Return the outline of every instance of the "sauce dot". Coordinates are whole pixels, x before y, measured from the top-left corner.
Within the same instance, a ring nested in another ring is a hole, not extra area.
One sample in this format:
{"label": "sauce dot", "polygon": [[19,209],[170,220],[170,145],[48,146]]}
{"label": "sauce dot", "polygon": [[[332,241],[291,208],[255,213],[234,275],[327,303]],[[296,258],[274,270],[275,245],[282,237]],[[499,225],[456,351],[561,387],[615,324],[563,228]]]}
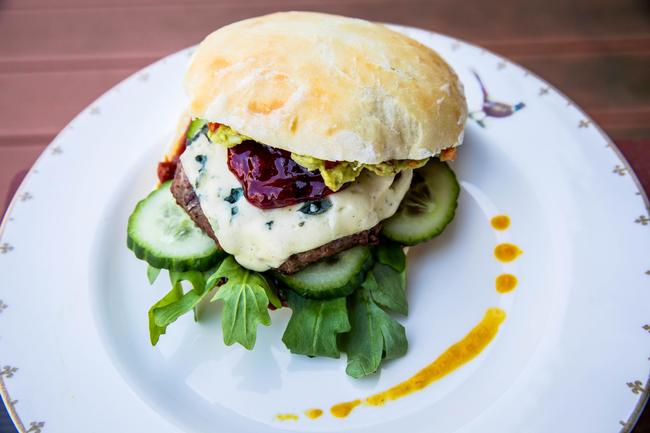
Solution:
{"label": "sauce dot", "polygon": [[337,404],[331,407],[330,411],[333,416],[340,418],[344,418],[348,416],[352,411],[356,407],[362,402],[358,399],[356,400]]}
{"label": "sauce dot", "polygon": [[320,417],[323,413],[324,412],[320,409],[316,408],[311,408],[313,409],[309,409],[304,412],[307,417],[311,419],[316,419]]}
{"label": "sauce dot", "polygon": [[523,253],[517,246],[509,243],[504,243],[496,246],[494,252],[495,257],[500,261],[505,262],[510,262],[516,259],[519,255]]}
{"label": "sauce dot", "polygon": [[496,288],[497,292],[502,293],[506,293],[510,292],[516,288],[518,281],[514,275],[510,274],[500,274],[496,279]]}
{"label": "sauce dot", "polygon": [[300,418],[295,414],[289,413],[285,413],[283,414],[277,414],[275,417],[276,420],[281,421],[296,421]]}
{"label": "sauce dot", "polygon": [[510,225],[510,218],[506,215],[500,215],[493,217],[491,220],[491,224],[494,229],[499,230],[506,230]]}

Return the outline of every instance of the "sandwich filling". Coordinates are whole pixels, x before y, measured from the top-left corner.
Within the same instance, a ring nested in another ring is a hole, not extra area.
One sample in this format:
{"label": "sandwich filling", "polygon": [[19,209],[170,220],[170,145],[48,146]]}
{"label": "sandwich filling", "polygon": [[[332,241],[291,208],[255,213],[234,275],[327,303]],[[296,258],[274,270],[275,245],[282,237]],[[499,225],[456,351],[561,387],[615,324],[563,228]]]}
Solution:
{"label": "sandwich filling", "polygon": [[[290,154],[254,142],[246,137],[239,141],[235,131],[203,127],[193,140],[189,142],[180,159],[185,174],[194,188],[202,209],[223,249],[234,257],[242,265],[250,270],[263,271],[278,267],[292,255],[315,248],[337,239],[367,230],[394,214],[409,188],[412,177],[412,169],[405,167],[398,172],[381,175],[369,170],[360,170],[354,181],[335,192],[326,185],[325,178],[287,158]],[[257,152],[266,152],[263,166],[255,162]],[[278,176],[283,177],[284,186],[272,187]],[[282,196],[288,185],[291,193]],[[242,147],[235,151],[232,146]]]}
{"label": "sandwich filling", "polygon": [[[405,169],[415,169],[424,165],[429,159],[415,160],[398,160],[388,161],[376,164],[366,164],[353,161],[328,161],[309,156],[286,152],[294,162],[312,172],[318,172],[324,183],[330,190],[337,191],[346,184],[355,180],[361,173],[365,169],[379,175],[393,175]],[[214,123],[208,123],[208,138],[213,142],[230,148],[252,139],[239,133],[226,125]]]}

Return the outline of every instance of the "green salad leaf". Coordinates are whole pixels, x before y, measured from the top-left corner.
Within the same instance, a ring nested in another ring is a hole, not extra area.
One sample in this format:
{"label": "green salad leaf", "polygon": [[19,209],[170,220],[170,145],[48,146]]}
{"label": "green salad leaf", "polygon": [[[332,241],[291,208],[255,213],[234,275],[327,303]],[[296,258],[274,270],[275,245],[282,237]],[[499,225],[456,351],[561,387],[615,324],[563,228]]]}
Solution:
{"label": "green salad leaf", "polygon": [[[218,284],[223,284],[211,301],[223,300],[222,326],[225,344],[230,345],[236,342],[251,350],[256,341],[256,327],[259,322],[267,326],[271,323],[268,311],[269,302],[279,309],[282,305],[276,294],[262,274],[247,270],[237,264],[233,257],[229,256],[217,267],[204,273],[200,271],[169,272],[172,290],[149,309],[149,327],[151,344],[156,345],[161,335],[166,333],[167,326],[189,311],[194,310],[194,319],[198,320],[196,307]],[[147,272],[150,281],[156,277],[160,270],[151,267]],[[193,288],[184,294],[182,281],[188,281]]]}
{"label": "green salad leaf", "polygon": [[390,267],[380,263],[375,263],[369,272],[364,283],[369,290],[372,299],[375,303],[388,310],[404,315],[408,315],[408,306],[405,289],[406,285],[406,278],[405,271],[399,273]]}
{"label": "green salad leaf", "polygon": [[[382,360],[400,357],[406,353],[408,346],[404,327],[383,310],[374,300],[378,290],[377,280],[372,277],[367,277],[361,287],[350,297],[349,308],[351,327],[351,332],[345,335],[343,341],[345,350],[348,356],[346,373],[354,378],[358,378],[369,375],[377,371]],[[372,269],[368,275],[372,275]]]}
{"label": "green salad leaf", "polygon": [[148,265],[147,268],[147,278],[150,284],[154,284],[157,278],[161,271],[161,269]]}
{"label": "green salad leaf", "polygon": [[282,338],[285,345],[292,353],[310,356],[323,356],[335,358],[339,358],[340,352],[336,342],[339,334],[347,332],[351,329],[347,313],[346,298],[344,297],[327,300],[314,300],[305,298],[288,289],[287,294],[287,302],[292,311],[292,315]]}
{"label": "green salad leaf", "polygon": [[404,271],[406,264],[406,257],[401,245],[391,242],[382,242],[376,247],[377,257],[379,262],[392,267],[395,271],[400,272]]}
{"label": "green salad leaf", "polygon": [[[281,340],[293,354],[339,358],[342,351],[347,353],[347,374],[355,378],[367,376],[377,371],[383,359],[396,358],[405,355],[408,345],[404,327],[392,317],[390,313],[408,314],[408,307],[405,290],[406,280],[406,263],[402,248],[397,244],[383,243],[373,249],[370,270],[366,266],[359,276],[364,282],[348,297],[318,300],[306,298],[288,289],[286,303],[293,311]],[[264,274],[245,269],[228,255],[218,266],[208,271],[169,272],[172,288],[166,295],[152,306],[148,313],[151,345],[156,345],[168,326],[191,309],[196,313],[198,304],[211,293],[213,288],[219,286],[211,302],[220,300],[224,303],[221,318],[224,343],[229,346],[237,342],[250,351],[255,345],[258,325],[270,326],[269,303],[280,309],[282,305],[273,287]],[[152,284],[161,271],[151,266],[147,270],[147,277]],[[183,282],[188,282],[192,289],[185,292]]]}
{"label": "green salad leaf", "polygon": [[341,351],[347,352],[348,359],[346,373],[355,378],[367,376],[377,371],[383,359],[390,359],[402,356],[406,353],[408,346],[404,327],[388,313],[393,312],[406,315],[408,311],[406,292],[406,263],[404,253],[400,245],[392,243],[383,243],[374,249],[372,265],[368,271],[361,275],[364,283],[349,297],[324,300],[313,300],[302,297],[291,290],[287,290],[287,302],[293,312],[282,339],[292,353],[310,356],[325,356],[338,358]]}
{"label": "green salad leaf", "polygon": [[373,300],[378,304],[387,310],[396,312],[404,315],[408,315],[408,304],[406,294],[406,259],[402,249],[398,244],[380,244],[376,251],[378,260],[370,270],[366,277],[365,283],[369,289]]}
{"label": "green salad leaf", "polygon": [[[152,345],[156,345],[161,335],[166,333],[167,326],[175,321],[182,315],[194,309],[201,300],[210,290],[206,285],[206,280],[204,274],[199,271],[175,272],[171,271],[169,272],[172,289],[159,301],[151,307],[148,314],[149,322],[150,338]],[[192,285],[192,289],[185,294],[183,290],[182,281],[187,281]],[[197,319],[195,310],[195,321]],[[148,269],[148,276],[150,272]]]}
{"label": "green salad leaf", "polygon": [[158,342],[161,335],[166,333],[167,325],[162,326],[155,324],[154,316],[156,309],[165,307],[179,300],[183,295],[182,287],[180,286],[174,285],[170,291],[161,299],[152,306],[148,311],[148,315],[150,338],[151,344],[155,346]]}
{"label": "green salad leaf", "polygon": [[198,271],[177,272],[169,271],[170,279],[173,287],[178,287],[182,294],[182,281],[189,281],[193,288],[173,303],[154,309],[153,316],[156,325],[165,327],[175,321],[182,315],[193,309],[201,300],[208,291],[206,287],[206,281],[202,272]]}
{"label": "green salad leaf", "polygon": [[268,307],[270,302],[277,306],[282,305],[266,280],[261,274],[241,267],[232,256],[228,256],[222,263],[218,269],[208,280],[210,284],[223,278],[228,279],[218,290],[212,301],[220,300],[224,301],[224,306],[221,319],[224,341],[226,345],[231,345],[237,342],[247,349],[251,349],[255,346],[258,323],[268,327],[271,323]]}

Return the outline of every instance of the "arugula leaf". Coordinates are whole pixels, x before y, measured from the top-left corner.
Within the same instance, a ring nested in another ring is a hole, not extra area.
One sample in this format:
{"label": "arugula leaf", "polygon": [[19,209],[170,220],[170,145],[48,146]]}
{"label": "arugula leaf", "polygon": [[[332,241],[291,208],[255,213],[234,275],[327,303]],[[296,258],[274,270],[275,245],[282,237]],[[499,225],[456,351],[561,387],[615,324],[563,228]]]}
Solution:
{"label": "arugula leaf", "polygon": [[367,275],[364,283],[370,291],[373,301],[388,310],[396,312],[404,315],[408,315],[408,304],[406,296],[406,273],[405,269],[400,272],[395,271],[395,269],[381,263],[375,263],[370,271]]}
{"label": "arugula leaf", "polygon": [[398,272],[403,272],[406,267],[406,257],[401,246],[398,244],[390,242],[383,242],[376,247],[377,257],[380,262],[391,267]]}
{"label": "arugula leaf", "polygon": [[237,342],[247,349],[252,349],[255,344],[257,327],[258,323],[269,327],[271,320],[268,311],[268,305],[271,299],[281,305],[265,278],[259,273],[245,269],[238,264],[232,256],[228,256],[221,264],[219,268],[209,279],[209,284],[222,278],[227,278],[227,282],[222,285],[211,301],[222,300],[224,304],[222,315],[222,328],[225,345],[231,345]]}
{"label": "arugula leaf", "polygon": [[[208,279],[206,285],[210,290],[218,284],[221,279],[227,280],[229,276],[225,274],[231,271],[229,269],[235,269],[235,274],[243,270],[255,274],[259,277],[264,280],[265,284],[263,286],[265,292],[271,304],[276,308],[282,308],[282,303],[276,292],[266,278],[264,274],[248,270],[238,265],[232,256],[228,256],[233,260],[235,266],[227,269],[224,266],[224,272],[219,272],[220,266],[218,267],[216,272],[211,272],[211,275]],[[211,300],[214,301],[215,297]]]}
{"label": "arugula leaf", "polygon": [[182,287],[179,285],[174,285],[170,291],[160,300],[151,307],[148,312],[150,339],[152,345],[156,345],[161,335],[166,333],[166,329],[167,325],[160,326],[155,323],[154,316],[155,310],[166,306],[172,304],[180,299],[183,295]]}
{"label": "arugula leaf", "polygon": [[352,331],[344,337],[344,346],[348,357],[346,373],[356,379],[374,373],[379,368],[382,358],[390,359],[402,356],[406,353],[408,346],[404,327],[391,317],[377,305],[373,299],[373,294],[377,292],[376,285],[366,279],[360,288],[350,297],[351,301],[349,306]]}
{"label": "arugula leaf", "polygon": [[[206,286],[205,278],[203,273],[198,271],[177,272],[169,271],[172,287],[171,291],[149,309],[148,315],[149,321],[150,338],[152,345],[156,345],[161,335],[166,333],[167,326],[176,320],[182,315],[193,309],[209,291]],[[189,281],[193,288],[187,293],[183,293],[182,281]],[[195,310],[195,321],[197,319]]]}
{"label": "arugula leaf", "polygon": [[339,359],[340,352],[337,346],[337,338],[338,334],[350,331],[351,327],[349,322],[345,297],[326,300],[314,300],[305,298],[288,289],[287,294],[287,302],[292,311],[292,315],[282,338],[285,345],[292,353],[310,356],[325,356]]}
{"label": "arugula leaf", "polygon": [[171,271],[169,273],[171,282],[173,287],[177,287],[181,294],[183,291],[181,281],[189,281],[193,288],[174,302],[164,306],[156,308],[153,312],[153,316],[156,326],[165,327],[176,320],[182,315],[193,309],[200,301],[207,292],[205,278],[202,272],[198,271],[177,272]]}
{"label": "arugula leaf", "polygon": [[161,269],[156,268],[148,264],[147,269],[147,277],[150,284],[154,284],[157,278],[160,273]]}
{"label": "arugula leaf", "polygon": [[283,306],[281,301],[278,296],[276,292],[263,274],[257,274],[264,280],[266,284],[265,283],[264,289],[270,303],[277,309],[282,308]]}

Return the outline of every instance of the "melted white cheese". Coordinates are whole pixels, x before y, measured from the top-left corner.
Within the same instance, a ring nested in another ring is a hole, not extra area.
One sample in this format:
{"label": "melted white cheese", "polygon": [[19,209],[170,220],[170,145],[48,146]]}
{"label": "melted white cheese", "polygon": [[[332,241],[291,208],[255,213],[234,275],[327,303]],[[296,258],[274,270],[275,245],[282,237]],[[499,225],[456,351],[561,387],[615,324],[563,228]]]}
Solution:
{"label": "melted white cheese", "polygon": [[369,229],[395,213],[411,182],[412,170],[405,170],[398,176],[379,176],[366,171],[348,188],[328,196],[332,206],[324,212],[316,215],[311,215],[298,211],[305,203],[274,209],[260,209],[249,203],[243,194],[234,204],[227,201],[233,190],[243,187],[227,166],[227,148],[211,143],[203,134],[189,146],[181,157],[182,166],[198,197],[203,211],[211,225],[223,249],[234,257],[244,267],[257,271],[262,271],[278,267],[291,255],[318,247],[336,239]]}

